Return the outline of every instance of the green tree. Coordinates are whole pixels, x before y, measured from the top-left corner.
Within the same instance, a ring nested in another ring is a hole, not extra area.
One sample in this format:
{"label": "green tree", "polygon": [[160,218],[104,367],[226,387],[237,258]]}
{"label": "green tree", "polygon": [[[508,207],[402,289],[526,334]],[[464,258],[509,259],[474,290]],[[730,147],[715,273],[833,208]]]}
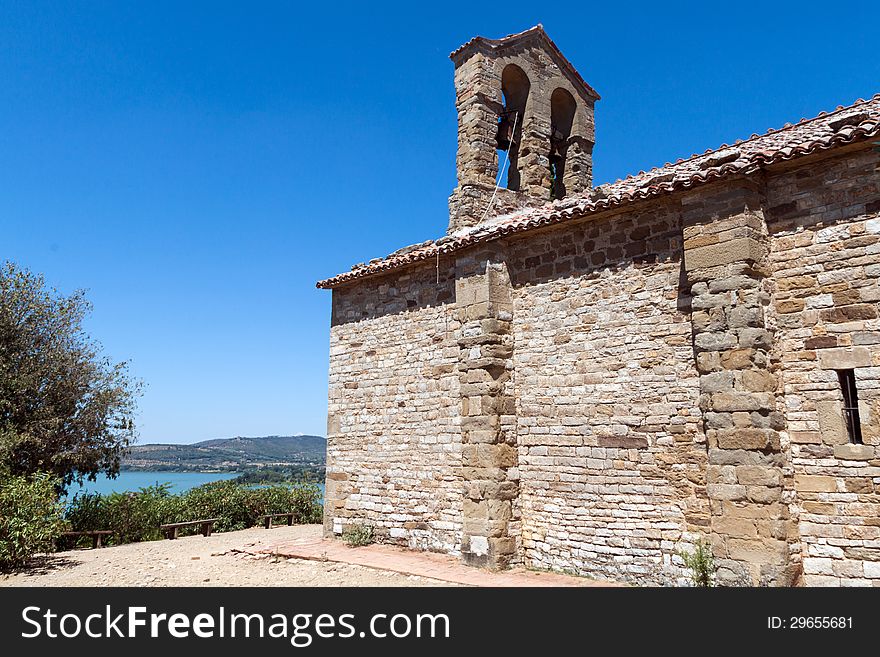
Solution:
{"label": "green tree", "polygon": [[83,331],[82,322],[92,308],[81,290],[67,297],[46,286],[44,278],[12,263],[6,263],[0,269],[0,473],[13,476],[46,472],[56,477],[62,490],[74,481],[93,480],[99,472],[114,476],[118,473],[121,456],[134,437],[133,416],[141,386],[130,378],[126,363],[114,363],[101,353],[101,347]]}

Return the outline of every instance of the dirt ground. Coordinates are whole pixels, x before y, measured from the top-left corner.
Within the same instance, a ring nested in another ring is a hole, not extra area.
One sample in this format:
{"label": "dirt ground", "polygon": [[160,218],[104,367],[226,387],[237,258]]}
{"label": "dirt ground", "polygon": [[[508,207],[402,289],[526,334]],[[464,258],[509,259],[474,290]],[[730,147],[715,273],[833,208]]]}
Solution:
{"label": "dirt ground", "polygon": [[37,558],[30,567],[5,575],[0,574],[0,586],[346,586],[448,586],[446,582],[347,564],[247,554],[282,541],[303,537],[318,537],[321,531],[321,525],[301,525],[268,530],[257,528],[225,533],[216,533],[206,538],[201,535],[98,549],[61,552]]}

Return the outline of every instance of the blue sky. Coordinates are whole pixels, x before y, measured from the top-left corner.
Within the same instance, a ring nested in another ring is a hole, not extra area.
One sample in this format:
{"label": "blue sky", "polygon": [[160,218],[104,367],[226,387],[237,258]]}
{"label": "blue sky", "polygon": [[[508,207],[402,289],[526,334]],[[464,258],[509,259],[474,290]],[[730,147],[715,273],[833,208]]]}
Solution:
{"label": "blue sky", "polygon": [[325,432],[330,292],[314,289],[314,281],[348,269],[350,265],[445,232],[448,196],[455,184],[456,119],[449,52],[476,34],[497,37],[540,23],[602,98],[596,109],[595,183],[605,182],[880,92],[875,2],[802,3],[435,3],[107,2],[47,3],[0,2],[0,256],[42,273],[63,292],[85,287],[95,308],[87,328],[116,360],[131,360],[133,373],[146,383],[139,419],[141,442],[186,442],[226,436]]}

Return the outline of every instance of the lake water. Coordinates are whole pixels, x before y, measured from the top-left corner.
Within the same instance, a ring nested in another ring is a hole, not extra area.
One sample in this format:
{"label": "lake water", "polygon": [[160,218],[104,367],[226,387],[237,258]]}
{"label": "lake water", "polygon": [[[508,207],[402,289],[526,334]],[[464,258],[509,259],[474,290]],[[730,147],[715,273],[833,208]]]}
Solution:
{"label": "lake water", "polygon": [[68,494],[69,498],[81,491],[93,493],[108,494],[114,492],[136,491],[141,488],[157,484],[167,483],[171,485],[171,493],[180,493],[192,488],[214,481],[231,479],[237,477],[238,473],[167,472],[145,471],[123,471],[114,480],[102,475],[94,482],[86,481],[81,487],[73,484],[69,487]]}
{"label": "lake water", "polygon": [[[68,498],[72,498],[79,491],[92,493],[107,494],[114,492],[136,491],[144,487],[167,483],[171,485],[170,492],[175,493],[181,493],[191,488],[215,481],[233,479],[240,473],[165,472],[161,471],[122,471],[116,479],[110,479],[102,475],[93,482],[87,480],[81,487],[73,483],[68,489]],[[323,503],[324,483],[318,483],[321,493],[321,503]]]}

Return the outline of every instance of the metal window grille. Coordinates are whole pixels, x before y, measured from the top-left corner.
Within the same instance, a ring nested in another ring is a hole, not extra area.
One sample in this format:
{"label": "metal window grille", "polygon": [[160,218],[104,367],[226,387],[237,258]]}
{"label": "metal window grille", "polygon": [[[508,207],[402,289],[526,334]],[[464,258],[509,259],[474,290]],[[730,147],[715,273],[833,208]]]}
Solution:
{"label": "metal window grille", "polygon": [[854,370],[849,369],[847,370],[838,370],[838,377],[843,395],[844,403],[843,409],[849,440],[852,444],[863,444],[861,431],[856,383]]}

